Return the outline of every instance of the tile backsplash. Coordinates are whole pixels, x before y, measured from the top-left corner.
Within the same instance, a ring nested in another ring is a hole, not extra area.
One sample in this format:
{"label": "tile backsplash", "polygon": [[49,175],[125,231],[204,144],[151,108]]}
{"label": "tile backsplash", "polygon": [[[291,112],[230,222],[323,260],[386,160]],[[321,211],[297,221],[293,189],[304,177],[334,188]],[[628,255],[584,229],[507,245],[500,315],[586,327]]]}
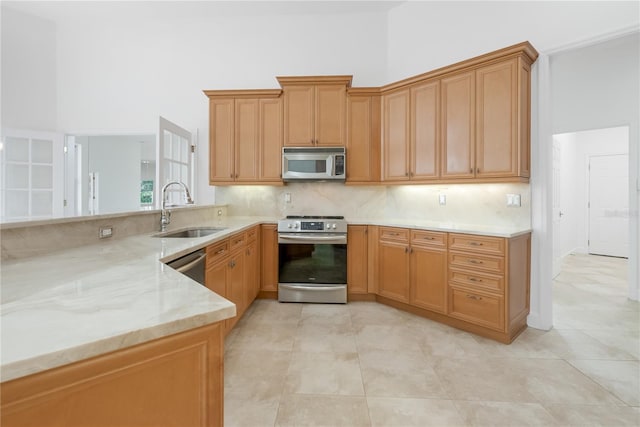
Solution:
{"label": "tile backsplash", "polygon": [[[468,184],[377,186],[350,186],[338,183],[311,183],[290,183],[283,187],[261,186],[221,186],[216,188],[216,203],[228,205],[230,216],[260,215],[282,217],[286,215],[310,214],[325,215],[343,215],[348,219],[416,219],[493,226],[504,226],[524,228],[530,228],[530,184]],[[521,207],[507,207],[507,194],[519,194],[521,198]],[[446,195],[446,205],[439,205],[439,195]],[[291,202],[286,202],[289,193]]]}

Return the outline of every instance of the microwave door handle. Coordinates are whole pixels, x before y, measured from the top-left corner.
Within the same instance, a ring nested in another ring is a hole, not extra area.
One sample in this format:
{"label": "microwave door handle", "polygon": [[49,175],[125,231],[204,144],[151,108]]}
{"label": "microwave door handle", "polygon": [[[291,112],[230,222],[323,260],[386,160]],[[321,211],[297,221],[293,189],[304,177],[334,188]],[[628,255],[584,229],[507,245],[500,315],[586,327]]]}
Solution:
{"label": "microwave door handle", "polygon": [[335,171],[334,156],[330,155],[328,158],[328,166],[329,176],[335,176]]}

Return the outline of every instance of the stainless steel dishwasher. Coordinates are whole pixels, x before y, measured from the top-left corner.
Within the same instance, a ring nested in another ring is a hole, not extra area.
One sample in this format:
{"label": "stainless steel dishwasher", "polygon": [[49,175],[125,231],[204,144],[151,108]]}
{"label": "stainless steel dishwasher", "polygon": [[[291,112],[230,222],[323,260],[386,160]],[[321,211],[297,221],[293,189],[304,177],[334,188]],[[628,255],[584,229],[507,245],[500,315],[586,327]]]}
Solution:
{"label": "stainless steel dishwasher", "polygon": [[177,271],[186,275],[200,284],[205,285],[205,267],[206,253],[205,249],[201,249],[201,250],[194,252],[167,263],[167,265]]}

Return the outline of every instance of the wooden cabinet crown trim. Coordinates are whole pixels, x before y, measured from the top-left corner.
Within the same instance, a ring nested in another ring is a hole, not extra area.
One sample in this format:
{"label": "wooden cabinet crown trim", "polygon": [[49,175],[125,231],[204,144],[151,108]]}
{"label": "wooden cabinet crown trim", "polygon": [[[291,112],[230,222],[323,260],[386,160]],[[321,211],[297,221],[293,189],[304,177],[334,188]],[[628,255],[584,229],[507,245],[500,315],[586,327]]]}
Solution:
{"label": "wooden cabinet crown trim", "polygon": [[347,95],[351,95],[372,96],[381,95],[381,92],[380,87],[351,87],[347,89]]}
{"label": "wooden cabinet crown trim", "polygon": [[307,85],[311,84],[315,85],[330,84],[343,84],[350,88],[353,75],[325,75],[323,76],[277,76],[276,78],[281,86],[298,85]]}
{"label": "wooden cabinet crown trim", "polygon": [[205,95],[211,98],[278,98],[282,93],[282,89],[246,89],[244,90],[204,90]]}
{"label": "wooden cabinet crown trim", "polygon": [[449,65],[418,75],[382,86],[379,90],[383,93],[426,80],[441,77],[445,75],[481,66],[485,66],[494,61],[499,61],[518,56],[522,57],[530,65],[537,59],[538,53],[534,47],[527,41],[507,47],[456,63]]}

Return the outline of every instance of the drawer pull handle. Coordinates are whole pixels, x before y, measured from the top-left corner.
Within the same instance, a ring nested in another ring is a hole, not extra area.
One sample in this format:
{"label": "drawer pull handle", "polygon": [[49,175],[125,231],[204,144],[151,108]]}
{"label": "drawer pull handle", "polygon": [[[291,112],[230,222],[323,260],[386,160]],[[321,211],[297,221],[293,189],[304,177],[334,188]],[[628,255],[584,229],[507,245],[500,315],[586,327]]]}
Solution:
{"label": "drawer pull handle", "polygon": [[468,280],[474,282],[482,283],[483,281],[482,279],[478,279],[474,277],[468,277]]}
{"label": "drawer pull handle", "polygon": [[468,262],[474,264],[480,265],[483,264],[483,261],[481,261],[473,259],[468,259]]}
{"label": "drawer pull handle", "polygon": [[215,255],[219,255],[225,252],[226,251],[223,247],[223,249],[221,249],[216,252],[215,251]]}
{"label": "drawer pull handle", "polygon": [[471,241],[470,243],[469,241],[469,245],[476,246],[483,246],[483,244],[484,243],[480,242]]}
{"label": "drawer pull handle", "polygon": [[435,238],[433,237],[427,237],[429,236],[423,238],[426,240],[435,240]]}
{"label": "drawer pull handle", "polygon": [[477,301],[482,300],[482,297],[474,295],[471,295],[467,294],[466,297],[470,299],[477,300]]}

